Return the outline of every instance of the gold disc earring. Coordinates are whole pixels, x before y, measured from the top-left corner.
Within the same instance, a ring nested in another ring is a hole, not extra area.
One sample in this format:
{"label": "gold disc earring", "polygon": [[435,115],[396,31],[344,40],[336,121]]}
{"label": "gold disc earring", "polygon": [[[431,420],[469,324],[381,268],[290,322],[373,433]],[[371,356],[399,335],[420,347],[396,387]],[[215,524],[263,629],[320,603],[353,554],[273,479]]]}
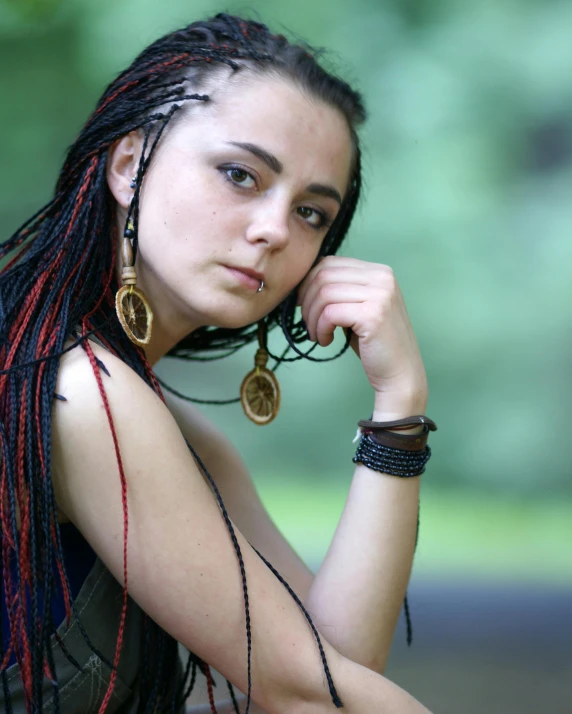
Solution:
{"label": "gold disc earring", "polygon": [[122,267],[121,278],[123,286],[116,292],[115,303],[117,316],[126,334],[133,343],[139,346],[145,346],[150,342],[153,318],[153,312],[143,292],[136,286],[137,278],[135,269],[131,239],[135,233],[133,223],[129,219],[124,235],[122,249]]}
{"label": "gold disc earring", "polygon": [[255,368],[244,377],[240,390],[241,403],[246,416],[258,425],[264,425],[269,423],[277,416],[280,405],[280,390],[278,382],[273,372],[265,367],[268,360],[268,354],[266,346],[267,328],[265,322],[261,321],[258,325],[258,339],[259,345],[255,357]]}

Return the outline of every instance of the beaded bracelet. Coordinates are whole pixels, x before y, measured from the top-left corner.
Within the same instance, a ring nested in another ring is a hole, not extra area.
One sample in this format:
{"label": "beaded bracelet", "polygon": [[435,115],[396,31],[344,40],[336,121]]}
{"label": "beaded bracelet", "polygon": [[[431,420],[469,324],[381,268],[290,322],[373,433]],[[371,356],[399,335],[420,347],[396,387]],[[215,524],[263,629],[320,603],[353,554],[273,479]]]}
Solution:
{"label": "beaded bracelet", "polygon": [[378,443],[368,434],[364,434],[361,438],[355,455],[352,460],[355,463],[361,463],[372,470],[404,478],[415,477],[424,473],[426,464],[431,456],[431,450],[429,446],[420,451],[412,451],[388,447]]}

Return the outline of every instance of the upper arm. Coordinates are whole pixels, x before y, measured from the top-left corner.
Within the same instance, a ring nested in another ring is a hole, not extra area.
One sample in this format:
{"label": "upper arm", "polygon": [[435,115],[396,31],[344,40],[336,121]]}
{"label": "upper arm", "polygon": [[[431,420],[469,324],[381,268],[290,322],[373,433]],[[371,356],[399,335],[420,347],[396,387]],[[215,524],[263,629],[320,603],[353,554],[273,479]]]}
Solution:
{"label": "upper arm", "polygon": [[[119,360],[105,352],[101,355],[112,376],[102,375],[127,486],[128,524],[128,589],[131,596],[168,633],[213,666],[243,691],[247,689],[244,591],[236,552],[219,508],[188,449],[175,420],[156,394]],[[57,389],[68,401],[55,400],[53,415],[53,446],[54,482],[58,502],[118,581],[123,582],[123,553],[124,521],[118,461],[106,410],[87,357],[81,350],[74,350],[62,359]],[[250,547],[238,529],[235,534],[244,559],[255,644],[253,651],[253,697],[263,706],[274,711],[277,701],[284,703],[293,695],[292,682],[299,682],[301,687],[323,687],[321,668],[310,630],[292,599]]]}
{"label": "upper arm", "polygon": [[313,580],[312,574],[273,522],[260,498],[250,474],[240,455],[227,437],[223,434],[193,406],[176,397],[167,394],[166,401],[169,408],[185,437],[197,450],[221,493],[222,497],[230,515],[246,539],[274,565],[293,588],[299,597],[305,598]]}

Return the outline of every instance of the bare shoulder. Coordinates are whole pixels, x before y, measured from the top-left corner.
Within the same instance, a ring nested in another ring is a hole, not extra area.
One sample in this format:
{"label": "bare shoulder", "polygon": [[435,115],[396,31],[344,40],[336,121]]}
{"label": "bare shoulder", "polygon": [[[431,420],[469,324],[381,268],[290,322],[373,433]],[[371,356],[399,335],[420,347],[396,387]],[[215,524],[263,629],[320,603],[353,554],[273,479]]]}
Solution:
{"label": "bare shoulder", "polygon": [[94,367],[85,351],[79,346],[61,358],[56,390],[61,399],[55,399],[52,414],[52,446],[54,481],[58,506],[72,520],[82,519],[75,511],[90,498],[97,484],[115,486],[119,484],[118,469],[120,463],[132,490],[136,490],[140,484],[132,476],[147,457],[150,449],[161,452],[175,451],[182,459],[188,459],[187,468],[194,466],[176,422],[158,395],[123,361],[98,345],[91,344],[98,363]]}
{"label": "bare shoulder", "polygon": [[[79,410],[90,411],[94,407],[104,405],[95,370],[85,350],[79,345],[74,349],[63,355],[60,362],[56,392],[65,398],[66,402],[60,401],[60,406],[66,406],[62,413]],[[132,405],[131,399],[136,401],[140,399],[161,402],[155,392],[123,361],[96,343],[90,344],[97,361],[97,368],[106,392],[112,398],[116,396],[131,398],[122,404],[129,409]]]}

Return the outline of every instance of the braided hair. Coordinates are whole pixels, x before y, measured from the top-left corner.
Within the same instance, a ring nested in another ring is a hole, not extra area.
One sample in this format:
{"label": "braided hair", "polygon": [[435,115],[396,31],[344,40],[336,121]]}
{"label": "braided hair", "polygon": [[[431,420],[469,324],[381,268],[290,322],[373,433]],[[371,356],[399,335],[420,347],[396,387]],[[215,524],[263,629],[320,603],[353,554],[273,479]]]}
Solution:
{"label": "braided hair", "polygon": [[[78,619],[65,566],[51,472],[51,413],[55,390],[60,356],[80,344],[89,357],[105,404],[106,398],[99,370],[105,368],[95,356],[88,339],[93,334],[161,396],[161,388],[142,350],[130,342],[115,317],[114,296],[119,287],[115,272],[116,243],[115,206],[106,178],[108,149],[123,136],[134,130],[143,131],[144,141],[128,217],[134,224],[133,249],[136,256],[140,190],[154,151],[169,123],[191,102],[209,102],[209,95],[196,92],[205,76],[222,68],[272,74],[292,80],[297,86],[341,111],[347,120],[355,148],[350,186],[339,212],[320,249],[320,255],[335,254],[346,234],[358,203],[361,188],[360,153],[356,130],[366,117],[360,95],[341,80],[324,70],[309,47],[289,43],[283,35],[272,35],[265,25],[222,14],[163,36],[147,48],[109,86],[66,156],[52,199],[0,246],[0,259],[9,258],[0,274],[0,556],[2,563],[2,591],[9,620],[9,634],[0,632],[0,676],[6,711],[13,710],[6,671],[11,658],[19,665],[28,712],[41,712],[44,701],[43,678],[51,680],[54,712],[60,712],[58,677],[53,658],[54,635],[59,624],[52,619],[51,602],[58,589],[63,594],[68,622],[76,621],[86,642],[98,654]],[[182,678],[177,667],[178,649],[175,640],[147,617],[142,656],[140,712],[177,711],[188,695],[200,670],[206,676],[213,712],[212,683],[208,666],[191,653]],[[180,341],[168,354],[192,360],[201,351],[224,357],[256,339],[256,326],[235,329],[202,327]],[[124,505],[124,599],[113,663],[102,658],[111,670],[109,686],[99,710],[104,713],[113,693],[125,625],[127,602],[127,547],[128,519],[125,480],[117,450]],[[291,295],[267,317],[269,327],[280,326],[299,359],[304,353],[296,346],[306,338],[305,326],[295,318],[295,295]],[[246,577],[238,542],[214,481],[190,445],[198,464],[212,484],[240,563],[245,603],[248,646],[248,708],[250,700],[250,658],[251,644]],[[320,650],[333,702],[341,707],[321,645]],[[114,433],[112,417],[108,409],[109,426]],[[271,571],[288,587],[270,564]],[[71,347],[63,348],[73,334]]]}

